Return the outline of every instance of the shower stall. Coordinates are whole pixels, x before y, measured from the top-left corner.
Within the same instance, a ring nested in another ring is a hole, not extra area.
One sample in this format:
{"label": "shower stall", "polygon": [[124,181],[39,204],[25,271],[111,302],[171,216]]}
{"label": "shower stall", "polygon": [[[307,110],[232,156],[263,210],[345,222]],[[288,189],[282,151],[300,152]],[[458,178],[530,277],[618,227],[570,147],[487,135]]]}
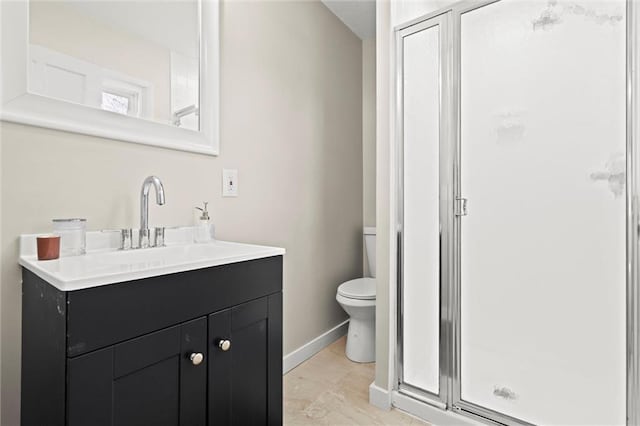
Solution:
{"label": "shower stall", "polygon": [[634,88],[637,41],[635,0],[494,0],[461,2],[395,28],[396,120],[398,203],[398,264],[396,374],[398,392],[432,405],[486,422],[511,425],[640,425],[638,326],[638,256],[637,155],[633,132],[637,123]]}

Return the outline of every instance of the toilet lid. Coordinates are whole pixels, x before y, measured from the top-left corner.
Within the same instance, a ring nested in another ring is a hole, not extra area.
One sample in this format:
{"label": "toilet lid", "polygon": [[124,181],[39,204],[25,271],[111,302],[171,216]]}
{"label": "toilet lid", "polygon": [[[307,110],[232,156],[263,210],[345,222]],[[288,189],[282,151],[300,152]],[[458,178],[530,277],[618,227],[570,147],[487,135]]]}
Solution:
{"label": "toilet lid", "polygon": [[348,298],[364,300],[372,300],[376,298],[376,282],[374,278],[360,278],[348,281],[342,284],[338,288],[338,294],[344,297]]}

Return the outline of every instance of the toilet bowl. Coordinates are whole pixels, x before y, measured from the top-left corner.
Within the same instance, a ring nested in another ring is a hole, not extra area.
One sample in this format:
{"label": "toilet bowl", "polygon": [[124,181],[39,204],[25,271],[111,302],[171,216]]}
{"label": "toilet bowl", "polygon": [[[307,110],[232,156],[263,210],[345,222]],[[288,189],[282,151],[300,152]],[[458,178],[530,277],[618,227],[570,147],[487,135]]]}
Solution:
{"label": "toilet bowl", "polygon": [[[376,284],[375,278],[366,277],[354,279],[343,283],[337,289],[336,300],[350,317],[346,345],[346,355],[350,360],[363,363],[375,361],[375,318]],[[375,228],[364,228],[365,244],[370,274],[375,277]]]}

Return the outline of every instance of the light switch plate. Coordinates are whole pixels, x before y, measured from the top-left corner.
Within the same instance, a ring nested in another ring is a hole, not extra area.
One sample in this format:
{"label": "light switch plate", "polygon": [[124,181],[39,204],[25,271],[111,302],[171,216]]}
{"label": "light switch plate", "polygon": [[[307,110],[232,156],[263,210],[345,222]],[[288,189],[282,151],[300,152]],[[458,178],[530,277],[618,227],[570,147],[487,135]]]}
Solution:
{"label": "light switch plate", "polygon": [[222,197],[238,197],[238,169],[222,169]]}

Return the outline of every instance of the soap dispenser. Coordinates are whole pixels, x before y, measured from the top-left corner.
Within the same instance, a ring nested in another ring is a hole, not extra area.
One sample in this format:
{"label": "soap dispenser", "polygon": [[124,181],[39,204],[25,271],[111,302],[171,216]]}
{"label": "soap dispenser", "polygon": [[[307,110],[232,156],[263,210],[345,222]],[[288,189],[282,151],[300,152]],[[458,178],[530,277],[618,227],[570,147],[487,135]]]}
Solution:
{"label": "soap dispenser", "polygon": [[204,202],[204,208],[194,207],[202,212],[202,213],[197,222],[195,227],[194,238],[195,242],[199,243],[203,243],[210,242],[213,236],[213,226],[210,221],[210,217],[207,208],[208,202]]}

